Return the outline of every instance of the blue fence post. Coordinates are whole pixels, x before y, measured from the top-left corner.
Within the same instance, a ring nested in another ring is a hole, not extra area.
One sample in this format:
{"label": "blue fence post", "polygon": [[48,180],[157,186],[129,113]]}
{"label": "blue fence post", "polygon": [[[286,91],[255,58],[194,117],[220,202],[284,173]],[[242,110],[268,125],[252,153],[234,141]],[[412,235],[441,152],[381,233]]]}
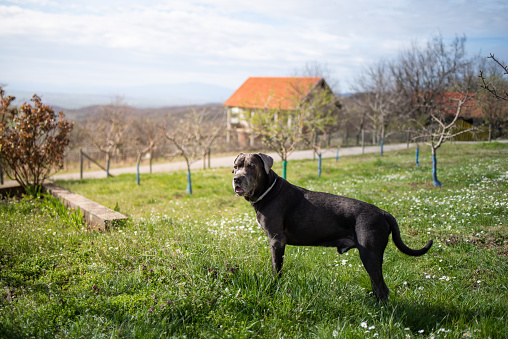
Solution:
{"label": "blue fence post", "polygon": [[419,147],[416,147],[416,166],[418,167],[420,166],[419,161]]}
{"label": "blue fence post", "polygon": [[383,153],[384,141],[381,141],[380,146],[380,156],[383,156]]}
{"label": "blue fence post", "polygon": [[283,166],[282,175],[283,179],[286,179],[287,177],[287,161],[283,161]]}
{"label": "blue fence post", "polygon": [[339,151],[337,148],[336,155],[336,163],[339,159]]}

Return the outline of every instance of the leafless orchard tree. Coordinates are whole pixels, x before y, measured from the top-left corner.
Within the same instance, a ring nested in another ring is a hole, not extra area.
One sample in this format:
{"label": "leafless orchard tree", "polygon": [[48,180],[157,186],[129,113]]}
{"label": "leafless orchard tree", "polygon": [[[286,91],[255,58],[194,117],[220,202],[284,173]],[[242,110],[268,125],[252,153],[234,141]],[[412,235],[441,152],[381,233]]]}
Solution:
{"label": "leafless orchard tree", "polygon": [[182,120],[176,125],[176,128],[172,128],[168,131],[165,132],[165,137],[176,147],[177,151],[171,156],[178,155],[184,157],[187,167],[187,178],[188,184],[186,190],[187,193],[192,194],[191,166],[197,159],[198,154],[200,154],[200,148],[195,138],[193,131],[193,127],[190,123],[190,121]]}
{"label": "leafless orchard tree", "polygon": [[449,119],[450,116],[445,116],[436,112],[431,112],[431,123],[424,125],[415,119],[415,123],[420,126],[420,129],[413,130],[415,135],[413,139],[418,142],[422,142],[430,146],[432,153],[433,169],[432,173],[434,186],[442,186],[441,182],[437,178],[437,164],[436,151],[444,142],[464,133],[474,130],[476,128],[471,128],[466,130],[458,131],[455,130],[455,124],[463,111],[466,103],[472,97],[468,93],[464,94],[461,94],[459,98],[453,99],[456,104],[455,112],[451,121]]}
{"label": "leafless orchard tree", "polygon": [[203,109],[199,112],[193,109],[191,116],[195,127],[194,132],[196,140],[198,144],[201,149],[201,153],[203,160],[203,169],[205,169],[207,164],[206,163],[208,157],[208,163],[210,163],[211,151],[214,144],[218,137],[223,133],[224,129],[224,123],[223,119],[218,118],[215,116],[208,116],[206,109]]}
{"label": "leafless orchard tree", "polygon": [[206,111],[204,110],[197,112],[194,108],[185,119],[181,119],[178,123],[174,124],[170,130],[166,130],[164,134],[167,139],[174,145],[177,150],[174,155],[181,155],[185,159],[187,167],[187,178],[188,184],[186,190],[187,193],[192,194],[191,165],[198,160],[200,156],[205,156],[210,150],[215,139],[223,129],[220,124],[212,127],[211,122],[206,119]]}
{"label": "leafless orchard tree", "polygon": [[479,78],[480,78],[480,85],[482,89],[478,94],[478,100],[481,110],[482,116],[489,128],[489,141],[502,134],[502,130],[508,125],[508,78],[504,78],[508,73],[508,66],[505,66],[491,54],[487,59],[491,59],[495,62],[484,63],[481,67]]}
{"label": "leafless orchard tree", "polygon": [[[508,89],[506,85],[502,86],[499,85],[504,83],[499,81],[499,77],[486,75],[483,70],[481,70],[479,76],[481,80],[482,87],[498,99],[504,100],[508,101]],[[498,67],[502,72],[502,76],[508,75],[508,66],[503,64],[501,61],[495,58],[494,54],[490,54],[488,58],[493,60],[493,61]]]}
{"label": "leafless orchard tree", "polygon": [[111,157],[120,150],[123,146],[127,144],[130,137],[127,132],[129,128],[129,120],[132,116],[133,109],[123,103],[121,99],[117,98],[111,105],[101,107],[101,111],[89,118],[84,125],[88,138],[92,144],[105,154],[106,158],[106,168],[107,176],[109,176],[109,169]]}
{"label": "leafless orchard tree", "polygon": [[147,154],[152,152],[157,146],[157,142],[164,136],[164,132],[160,127],[158,122],[148,118],[139,118],[131,120],[129,125],[129,129],[128,133],[131,146],[135,148],[136,152],[136,176],[137,184],[140,185],[140,175],[139,168],[142,157]]}
{"label": "leafless orchard tree", "polygon": [[369,119],[373,134],[373,144],[381,144],[381,155],[382,153],[382,148],[385,138],[399,130],[398,118],[396,114],[397,108],[399,106],[401,97],[395,88],[395,82],[387,61],[383,60],[373,66],[366,69],[359,77],[356,81],[355,90],[363,95],[357,96],[356,100],[359,106],[364,112],[364,116]]}
{"label": "leafless orchard tree", "polygon": [[[396,61],[392,64],[391,68],[397,91],[401,98],[399,106],[399,113],[408,123],[408,128],[414,136],[413,140],[424,141],[431,144],[433,165],[432,169],[434,186],[442,186],[441,182],[437,178],[437,163],[436,150],[446,141],[453,137],[453,128],[463,109],[465,102],[470,98],[469,93],[471,85],[471,67],[472,61],[466,57],[465,47],[466,37],[456,38],[447,46],[440,35],[430,39],[425,47],[420,47],[413,43],[412,48],[401,53]],[[457,100],[456,110],[450,115],[448,95],[449,91],[457,91],[463,94]]]}
{"label": "leafless orchard tree", "polygon": [[310,146],[318,156],[318,176],[321,176],[322,164],[322,158],[323,150],[329,146],[331,134],[339,127],[344,118],[342,112],[342,106],[337,97],[328,88],[324,88],[312,92],[310,97],[297,108],[302,111],[304,117],[302,138],[306,145]]}
{"label": "leafless orchard tree", "polygon": [[308,62],[301,68],[294,71],[292,76],[301,77],[321,77],[325,80],[332,92],[338,92],[340,85],[339,81],[333,76],[333,72],[328,64],[316,61]]}
{"label": "leafless orchard tree", "polygon": [[[252,118],[252,124],[254,131],[260,135],[264,144],[276,152],[281,158],[285,165],[289,156],[296,150],[298,145],[302,139],[303,123],[304,118],[302,112],[282,110],[283,109],[265,109],[257,111]],[[285,172],[283,168],[282,176],[285,177]]]}
{"label": "leafless orchard tree", "polygon": [[365,131],[369,129],[366,112],[363,108],[361,104],[363,93],[358,93],[350,96],[344,99],[344,114],[347,122],[346,125],[346,140],[348,139],[349,133],[349,127],[352,126],[356,130],[355,137],[357,146],[361,144],[362,148],[364,147],[364,135]]}
{"label": "leafless orchard tree", "polygon": [[[346,120],[343,109],[343,105],[334,93],[338,91],[339,87],[339,81],[334,77],[331,69],[327,64],[316,61],[305,63],[305,66],[294,71],[294,76],[307,77],[322,77],[326,82],[327,87],[322,85],[311,93],[310,96],[300,103],[300,109],[307,113],[305,118],[307,131],[304,135],[305,143],[315,149],[319,149],[329,145],[332,133],[336,132]],[[301,96],[305,93],[297,86],[293,86],[293,90]],[[318,138],[311,137],[314,132]]]}

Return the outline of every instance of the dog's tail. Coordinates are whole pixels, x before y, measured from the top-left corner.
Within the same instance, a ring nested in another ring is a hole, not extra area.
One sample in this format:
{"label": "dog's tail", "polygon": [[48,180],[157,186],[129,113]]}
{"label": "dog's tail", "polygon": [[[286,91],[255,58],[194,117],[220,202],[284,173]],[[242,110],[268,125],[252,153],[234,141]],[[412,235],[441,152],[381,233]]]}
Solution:
{"label": "dog's tail", "polygon": [[426,253],[431,247],[433,243],[433,240],[429,240],[427,244],[422,248],[417,250],[409,248],[401,239],[399,227],[397,222],[395,218],[391,215],[387,213],[386,217],[392,231],[392,239],[398,249],[402,252],[407,255],[414,256],[420,256]]}

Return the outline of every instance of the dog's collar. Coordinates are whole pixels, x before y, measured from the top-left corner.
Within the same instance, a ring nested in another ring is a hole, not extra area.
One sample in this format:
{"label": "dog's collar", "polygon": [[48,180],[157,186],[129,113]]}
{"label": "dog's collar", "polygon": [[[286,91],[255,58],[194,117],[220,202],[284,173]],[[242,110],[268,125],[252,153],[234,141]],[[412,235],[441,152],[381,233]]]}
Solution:
{"label": "dog's collar", "polygon": [[252,205],[259,202],[260,201],[270,192],[276,183],[277,182],[277,178],[276,178],[273,183],[259,198],[255,201],[250,201],[250,202]]}

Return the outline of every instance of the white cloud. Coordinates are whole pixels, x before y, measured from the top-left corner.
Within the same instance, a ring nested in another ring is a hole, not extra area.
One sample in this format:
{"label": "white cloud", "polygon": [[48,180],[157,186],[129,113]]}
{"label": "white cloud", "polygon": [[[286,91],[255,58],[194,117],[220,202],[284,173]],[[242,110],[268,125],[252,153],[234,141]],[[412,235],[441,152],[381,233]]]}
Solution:
{"label": "white cloud", "polygon": [[[413,39],[424,40],[440,32],[446,39],[465,33],[475,44],[489,37],[491,42],[483,48],[495,48],[501,39],[507,39],[508,25],[503,14],[507,12],[508,6],[505,2],[479,2],[474,0],[454,1],[433,0],[421,2],[400,0],[374,1],[285,0],[273,1],[204,0],[200,1],[176,0],[142,2],[131,0],[92,0],[86,1],[11,0],[0,2],[0,43],[3,47],[0,68],[0,73],[9,81],[28,78],[31,70],[45,75],[48,82],[57,77],[61,79],[71,73],[81,76],[73,81],[92,81],[85,74],[92,74],[97,81],[113,83],[116,78],[122,82],[147,83],[169,79],[176,82],[187,76],[196,81],[200,77],[234,88],[249,75],[285,75],[309,61],[323,62],[336,71],[335,76],[344,84],[351,80],[363,65],[378,61],[382,57],[393,57],[402,48],[408,47]],[[501,51],[492,51],[504,58],[508,55],[508,41]],[[55,64],[66,65],[68,73],[62,73]],[[46,66],[51,69],[34,69]],[[135,74],[124,70],[136,70]]]}

